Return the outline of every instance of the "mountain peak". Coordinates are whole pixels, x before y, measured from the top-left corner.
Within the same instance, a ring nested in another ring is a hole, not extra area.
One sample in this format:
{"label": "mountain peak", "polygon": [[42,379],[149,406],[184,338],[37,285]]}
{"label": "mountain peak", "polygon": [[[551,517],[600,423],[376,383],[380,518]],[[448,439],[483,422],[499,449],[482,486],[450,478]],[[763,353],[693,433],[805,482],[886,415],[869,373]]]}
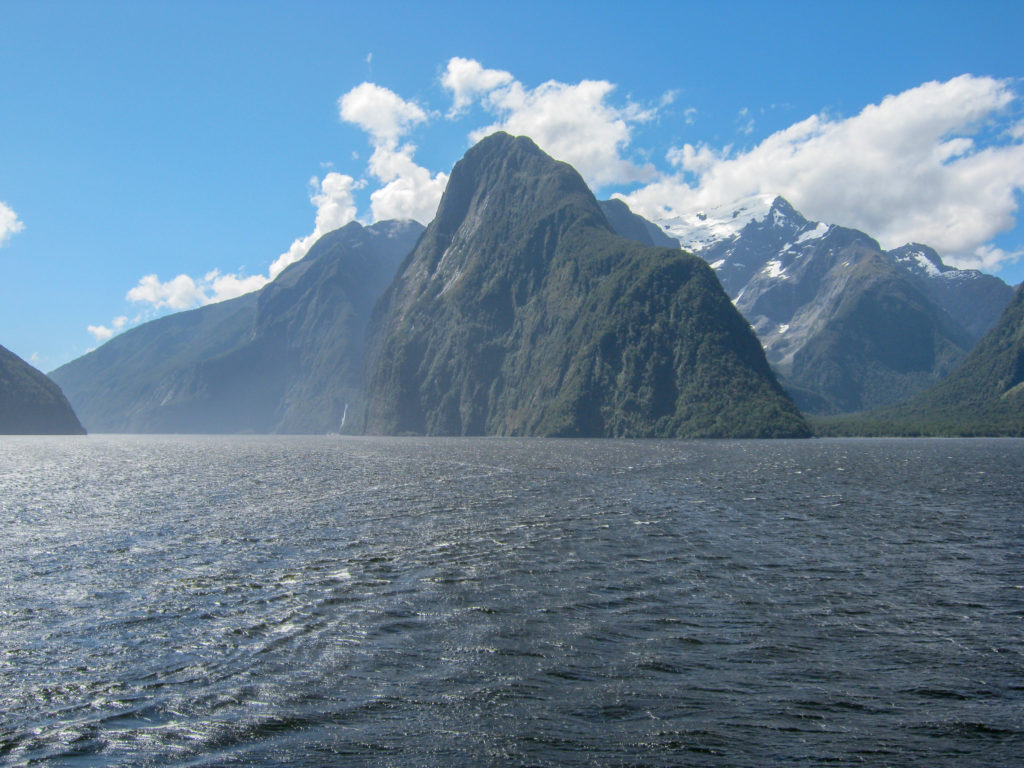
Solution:
{"label": "mountain peak", "polygon": [[430,265],[430,269],[444,269],[452,276],[461,270],[465,247],[479,230],[489,232],[498,250],[508,250],[502,240],[522,231],[523,221],[543,221],[555,231],[577,224],[584,224],[611,231],[610,225],[589,188],[578,172],[569,165],[551,158],[526,136],[515,137],[499,131],[483,139],[469,150],[454,166],[434,220],[423,235],[426,246],[424,251],[436,254],[438,261]]}
{"label": "mountain peak", "polygon": [[955,268],[945,265],[937,252],[929,246],[918,243],[908,243],[900,247],[887,252],[897,263],[912,273],[924,274],[930,277],[938,276],[944,273],[956,271]]}
{"label": "mountain peak", "polygon": [[643,245],[618,235],[585,182],[573,168],[546,155],[531,140],[499,133],[480,141],[454,167],[437,214],[375,309],[375,322],[368,340],[365,432],[382,434],[616,436],[762,436],[807,434],[802,419],[778,387],[749,325],[740,317],[707,265],[691,254]]}
{"label": "mountain peak", "polygon": [[682,248],[696,253],[736,237],[747,227],[751,225],[795,232],[805,229],[812,224],[781,195],[756,194],[730,202],[699,209],[659,221],[669,235],[678,240]]}
{"label": "mountain peak", "polygon": [[772,218],[772,223],[776,226],[783,226],[787,224],[794,225],[798,228],[805,226],[810,222],[789,203],[786,199],[781,196],[776,196],[773,201],[769,213]]}

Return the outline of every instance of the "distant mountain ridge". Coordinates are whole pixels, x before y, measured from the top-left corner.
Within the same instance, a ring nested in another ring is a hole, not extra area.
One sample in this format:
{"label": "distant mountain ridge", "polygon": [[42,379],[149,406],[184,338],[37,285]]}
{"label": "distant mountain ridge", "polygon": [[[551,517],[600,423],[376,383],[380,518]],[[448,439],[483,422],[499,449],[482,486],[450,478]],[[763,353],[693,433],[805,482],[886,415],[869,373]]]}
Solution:
{"label": "distant mountain ridge", "polygon": [[1005,436],[1024,437],[1024,284],[1018,289],[997,323],[982,339],[958,368],[942,381],[906,402],[865,414],[822,420],[817,426],[822,433],[844,435]]}
{"label": "distant mountain ridge", "polygon": [[[381,434],[611,436],[806,436],[804,421],[774,380],[759,344],[704,262],[678,250],[643,246],[615,234],[605,212],[575,170],[548,157],[528,138],[495,133],[475,145],[453,169],[438,212],[375,310],[368,351],[366,432]],[[611,213],[630,226],[638,224],[620,209]],[[651,237],[642,225],[635,231]]]}
{"label": "distant mountain ridge", "polygon": [[[915,243],[884,252],[873,238],[857,230],[809,221],[783,199],[761,196],[656,224],[636,215],[620,200],[598,202],[574,169],[545,155],[528,138],[495,133],[470,150],[454,170],[435,220],[426,229],[414,222],[353,223],[322,238],[307,255],[259,292],[140,325],[52,373],[91,432],[335,432],[648,436],[758,436],[806,434],[806,426],[766,364],[803,411],[820,414],[857,412],[898,402],[932,386],[960,363],[1013,296],[1013,289],[991,275],[948,267],[934,250]],[[679,242],[696,249],[698,260],[679,248]]]}
{"label": "distant mountain ridge", "polygon": [[259,292],[154,320],[117,336],[98,349],[59,368],[51,376],[62,386],[92,432],[275,432],[318,433],[341,430],[350,410],[359,409],[361,395],[363,339],[373,304],[389,282],[399,261],[407,254],[424,228],[415,222],[385,221],[366,227],[354,222],[321,238],[303,259],[292,265]]}
{"label": "distant mountain ridge", "polygon": [[57,384],[25,361],[0,345],[0,434],[22,434],[73,435],[86,433],[67,399]]}
{"label": "distant mountain ridge", "polygon": [[624,202],[615,198],[598,202],[613,230],[619,235],[643,244],[658,247],[664,247],[676,249],[680,248],[678,240],[668,235],[659,226],[632,212]]}
{"label": "distant mountain ridge", "polygon": [[804,411],[823,413],[858,411],[895,402],[933,385],[961,362],[983,333],[992,327],[1014,292],[1000,279],[974,270],[958,270],[943,264],[935,250],[915,243],[885,252],[872,237],[853,229],[807,220],[781,197],[757,196],[720,209],[661,222],[667,231],[711,264],[730,297],[754,328],[783,383]]}

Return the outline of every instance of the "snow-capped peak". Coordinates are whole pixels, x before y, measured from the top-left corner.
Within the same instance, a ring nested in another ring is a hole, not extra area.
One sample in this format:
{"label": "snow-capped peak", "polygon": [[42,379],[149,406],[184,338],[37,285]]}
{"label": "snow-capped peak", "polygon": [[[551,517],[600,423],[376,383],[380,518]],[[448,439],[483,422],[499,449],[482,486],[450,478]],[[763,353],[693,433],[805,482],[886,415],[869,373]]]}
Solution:
{"label": "snow-capped peak", "polygon": [[712,244],[736,235],[750,222],[765,220],[772,211],[775,195],[754,195],[734,202],[701,209],[663,219],[658,222],[669,235],[677,239],[684,250],[698,251]]}

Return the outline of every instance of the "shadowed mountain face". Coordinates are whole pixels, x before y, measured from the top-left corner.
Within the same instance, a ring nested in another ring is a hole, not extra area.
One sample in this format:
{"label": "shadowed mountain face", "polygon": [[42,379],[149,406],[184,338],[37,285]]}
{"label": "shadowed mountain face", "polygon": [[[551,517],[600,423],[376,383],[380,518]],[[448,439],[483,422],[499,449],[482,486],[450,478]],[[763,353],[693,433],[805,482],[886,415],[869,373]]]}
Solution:
{"label": "shadowed mountain face", "polygon": [[860,417],[841,418],[823,422],[823,431],[835,434],[878,435],[957,435],[1024,436],[1024,286],[1020,286],[995,326],[982,339],[958,368],[937,385],[907,401]]}
{"label": "shadowed mountain face", "polygon": [[959,270],[946,266],[932,249],[914,243],[892,251],[882,251],[877,242],[859,231],[807,221],[782,198],[776,198],[766,215],[754,218],[737,232],[700,250],[700,255],[711,263],[727,292],[758,334],[768,357],[799,406],[812,413],[839,413],[872,408],[899,401],[931,386],[957,366],[985,331],[992,327],[1014,291],[999,279],[973,270]]}
{"label": "shadowed mountain face", "polygon": [[117,336],[98,349],[54,371],[52,376],[64,387],[90,431],[198,433],[269,432],[321,433],[340,430],[349,413],[360,409],[363,342],[373,303],[390,281],[400,260],[410,251],[423,228],[415,222],[381,222],[366,228],[355,222],[322,237],[302,260],[292,265],[259,292],[152,321]]}
{"label": "shadowed mountain face", "polygon": [[979,434],[1009,434],[1024,437],[1024,285],[1018,290],[996,325],[978,344],[960,367],[941,383],[910,403],[903,412],[919,421],[944,422],[950,425],[944,431],[970,431]]}
{"label": "shadowed mountain face", "polygon": [[481,141],[454,167],[437,215],[375,309],[368,345],[366,431],[381,434],[617,436],[803,436],[807,426],[775,381],[755,336],[731,304],[706,263],[678,250],[647,247],[618,236],[582,178],[569,166],[551,159],[526,138],[497,133]]}
{"label": "shadowed mountain face", "polygon": [[82,426],[58,385],[12,352],[0,345],[0,434],[85,434]]}

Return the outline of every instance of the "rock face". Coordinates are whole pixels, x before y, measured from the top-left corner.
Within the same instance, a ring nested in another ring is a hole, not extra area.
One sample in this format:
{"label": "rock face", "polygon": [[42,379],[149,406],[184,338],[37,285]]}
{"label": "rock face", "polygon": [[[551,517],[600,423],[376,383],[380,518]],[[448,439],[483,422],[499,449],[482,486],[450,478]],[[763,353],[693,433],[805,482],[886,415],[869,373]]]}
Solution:
{"label": "rock face", "polygon": [[59,386],[39,371],[5,348],[0,345],[0,434],[42,434],[53,435],[86,433]]}
{"label": "rock face", "polygon": [[958,270],[945,265],[932,249],[915,244],[884,252],[875,240],[856,230],[806,220],[781,197],[770,201],[752,199],[736,205],[731,218],[723,212],[690,222],[674,221],[669,232],[701,246],[698,253],[712,265],[728,294],[755,329],[785,387],[804,410],[815,413],[841,413],[873,408],[902,400],[935,384],[962,361],[974,344],[995,323],[1014,291],[999,279],[973,270]]}
{"label": "rock face", "polygon": [[757,339],[721,289],[711,269],[702,260],[677,250],[649,247],[618,237],[584,181],[570,166],[552,160],[527,138],[498,133],[479,142],[454,168],[437,214],[375,309],[368,345],[366,432],[384,434],[607,436],[805,436],[808,428],[773,377]]}
{"label": "rock face", "polygon": [[360,409],[363,343],[373,303],[389,283],[400,260],[410,251],[423,228],[415,222],[391,222],[364,227],[355,222],[322,237],[302,260],[290,266],[261,291],[199,309],[163,317],[123,333],[96,350],[52,372],[65,391],[92,432],[234,433],[239,432],[325,433],[352,429],[347,417]]}

